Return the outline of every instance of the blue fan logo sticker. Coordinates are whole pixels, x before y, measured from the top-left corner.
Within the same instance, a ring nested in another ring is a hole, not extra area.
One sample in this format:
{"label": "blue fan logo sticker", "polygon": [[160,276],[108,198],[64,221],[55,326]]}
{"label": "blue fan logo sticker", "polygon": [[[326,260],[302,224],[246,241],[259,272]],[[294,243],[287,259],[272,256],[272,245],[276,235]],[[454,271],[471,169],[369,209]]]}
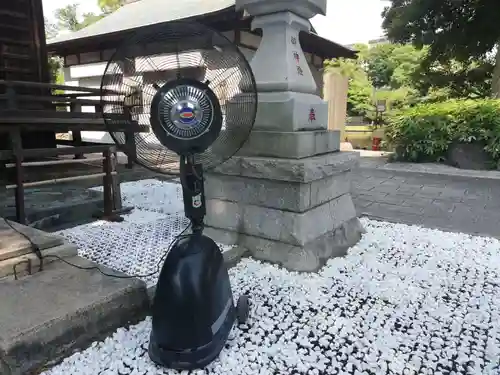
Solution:
{"label": "blue fan logo sticker", "polygon": [[178,114],[179,116],[179,120],[184,124],[188,125],[195,124],[196,122],[196,116],[193,109],[187,106],[183,106],[180,110]]}

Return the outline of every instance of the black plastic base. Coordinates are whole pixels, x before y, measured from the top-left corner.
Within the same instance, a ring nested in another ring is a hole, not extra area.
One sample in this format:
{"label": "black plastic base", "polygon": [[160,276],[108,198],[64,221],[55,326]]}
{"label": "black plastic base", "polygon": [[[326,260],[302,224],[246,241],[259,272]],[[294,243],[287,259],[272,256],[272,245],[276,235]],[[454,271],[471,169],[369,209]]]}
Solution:
{"label": "black plastic base", "polygon": [[156,341],[153,330],[150,336],[149,349],[149,356],[152,361],[158,365],[172,369],[181,370],[188,370],[201,369],[205,367],[217,358],[227,341],[229,334],[236,319],[236,308],[232,305],[228,313],[224,322],[217,333],[213,336],[213,340],[207,345],[197,348],[180,352],[178,351],[161,348]]}
{"label": "black plastic base", "polygon": [[169,368],[181,370],[191,370],[205,367],[218,356],[225,344],[238,314],[234,301],[228,271],[221,252],[215,241],[198,232],[179,239],[172,247],[164,262],[158,281],[152,308],[152,332],[150,337],[149,356],[156,364]]}

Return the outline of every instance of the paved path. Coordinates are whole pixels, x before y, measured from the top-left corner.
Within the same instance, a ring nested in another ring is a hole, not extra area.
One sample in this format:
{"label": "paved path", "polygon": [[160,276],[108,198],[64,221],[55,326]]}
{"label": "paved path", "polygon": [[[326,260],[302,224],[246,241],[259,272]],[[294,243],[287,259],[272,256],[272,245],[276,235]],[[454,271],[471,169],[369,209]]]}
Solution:
{"label": "paved path", "polygon": [[376,161],[363,158],[359,170],[355,173],[353,183],[353,195],[355,204],[360,214],[376,217],[386,220],[437,228],[449,231],[454,231],[500,237],[500,180],[495,178],[467,177],[455,175],[434,174],[385,169],[375,165]]}

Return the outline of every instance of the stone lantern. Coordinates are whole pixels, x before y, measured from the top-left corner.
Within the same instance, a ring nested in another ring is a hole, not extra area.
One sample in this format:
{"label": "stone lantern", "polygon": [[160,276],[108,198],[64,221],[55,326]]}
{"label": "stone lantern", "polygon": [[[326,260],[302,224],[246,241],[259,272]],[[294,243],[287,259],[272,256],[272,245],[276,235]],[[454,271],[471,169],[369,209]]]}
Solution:
{"label": "stone lantern", "polygon": [[351,172],[359,163],[359,154],[350,152],[340,152],[340,131],[327,131],[328,115],[328,104],[317,95],[317,87],[299,41],[299,32],[310,32],[311,25],[308,19],[316,15],[326,13],[326,0],[236,0],[236,8],[253,16],[252,29],[262,28],[262,40],[250,64],[255,76],[258,92],[258,112],[254,128],[247,143],[236,156],[206,176],[207,215],[207,233],[220,242],[240,246],[256,258],[280,264],[293,271],[314,271],[321,267],[328,258],[345,255],[348,248],[358,242],[363,231],[351,198]]}

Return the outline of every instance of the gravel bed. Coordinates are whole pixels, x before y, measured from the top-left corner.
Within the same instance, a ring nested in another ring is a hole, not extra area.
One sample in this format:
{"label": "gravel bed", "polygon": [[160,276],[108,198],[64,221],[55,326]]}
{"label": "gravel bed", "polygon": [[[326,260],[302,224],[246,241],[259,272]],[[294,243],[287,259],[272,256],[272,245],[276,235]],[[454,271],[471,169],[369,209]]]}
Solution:
{"label": "gravel bed", "polygon": [[[370,375],[377,374],[409,375],[414,374],[452,375],[465,374],[498,375],[500,371],[500,245],[498,240],[417,227],[362,219],[367,232],[358,244],[351,249],[346,257],[333,259],[317,274],[296,273],[246,258],[229,271],[235,298],[242,293],[251,295],[251,312],[247,325],[235,326],[228,342],[220,357],[205,369],[191,374],[330,374]],[[121,223],[97,223],[60,232],[80,246],[81,255],[102,264],[133,274],[151,270],[174,236],[183,229],[186,221],[161,194],[163,182],[150,181],[123,184],[124,197],[130,202],[143,202],[136,205],[140,222],[135,223],[132,217]],[[151,322],[147,319],[137,325],[119,330],[102,342],[96,342],[89,348],[66,359],[59,365],[47,371],[43,375],[118,375],[189,374],[156,367],[150,360],[147,351]],[[158,190],[150,195],[143,193],[152,187]],[[147,282],[152,285],[156,279],[150,278]],[[163,203],[154,205],[155,198]]]}

